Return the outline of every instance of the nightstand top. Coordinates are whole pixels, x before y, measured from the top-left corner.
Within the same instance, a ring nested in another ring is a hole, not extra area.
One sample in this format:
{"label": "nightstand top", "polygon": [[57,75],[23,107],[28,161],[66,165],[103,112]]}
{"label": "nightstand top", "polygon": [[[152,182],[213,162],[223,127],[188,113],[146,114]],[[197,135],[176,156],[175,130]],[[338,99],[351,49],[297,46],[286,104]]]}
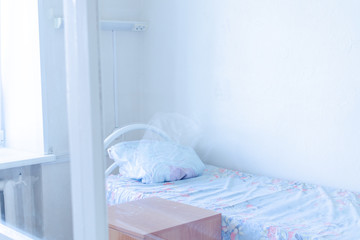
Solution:
{"label": "nightstand top", "polygon": [[175,227],[186,224],[198,222],[215,216],[220,218],[221,214],[216,212],[184,204],[155,197],[148,198],[134,201],[108,207],[109,227],[115,230],[125,232],[136,237],[140,238],[144,236]]}

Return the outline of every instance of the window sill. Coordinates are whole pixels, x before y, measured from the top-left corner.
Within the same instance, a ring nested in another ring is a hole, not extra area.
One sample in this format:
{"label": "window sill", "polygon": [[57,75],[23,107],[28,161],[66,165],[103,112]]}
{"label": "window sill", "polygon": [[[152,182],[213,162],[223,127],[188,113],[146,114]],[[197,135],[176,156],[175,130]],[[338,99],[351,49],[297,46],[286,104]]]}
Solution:
{"label": "window sill", "polygon": [[31,153],[24,151],[17,150],[6,148],[0,148],[0,170],[5,169],[19,167],[27,166],[32,165],[46,163],[55,161],[56,158],[55,155],[39,155]]}
{"label": "window sill", "polygon": [[0,239],[9,240],[15,239],[20,240],[34,240],[38,238],[29,237],[31,236],[26,236],[26,234],[24,234],[17,230],[5,225],[6,224],[0,223]]}
{"label": "window sill", "polygon": [[33,240],[36,238],[29,237],[12,228],[9,227],[1,223],[0,224],[0,239],[9,240],[17,239],[18,240]]}

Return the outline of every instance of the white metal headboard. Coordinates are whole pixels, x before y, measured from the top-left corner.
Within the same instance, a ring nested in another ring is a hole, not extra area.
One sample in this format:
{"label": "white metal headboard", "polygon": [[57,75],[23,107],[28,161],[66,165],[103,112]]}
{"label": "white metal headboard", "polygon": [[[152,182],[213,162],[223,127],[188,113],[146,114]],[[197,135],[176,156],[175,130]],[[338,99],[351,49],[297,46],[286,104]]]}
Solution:
{"label": "white metal headboard", "polygon": [[[171,141],[171,138],[163,131],[153,126],[146,124],[133,124],[117,129],[115,129],[104,141],[104,149],[107,150],[109,146],[110,147],[113,142],[121,136],[129,132],[139,130],[145,130],[150,131],[157,134],[162,138],[167,141]],[[117,164],[114,162],[105,172],[105,177],[107,177],[113,170],[117,168]]]}

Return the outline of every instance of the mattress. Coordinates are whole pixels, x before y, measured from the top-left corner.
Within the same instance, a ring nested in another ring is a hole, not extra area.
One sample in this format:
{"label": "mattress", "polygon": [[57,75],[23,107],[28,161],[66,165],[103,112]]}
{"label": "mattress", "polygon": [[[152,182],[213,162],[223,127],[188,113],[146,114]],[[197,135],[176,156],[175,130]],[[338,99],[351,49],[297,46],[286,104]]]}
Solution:
{"label": "mattress", "polygon": [[279,239],[283,240],[334,239],[360,239],[360,194],[348,191],[281,179],[255,175],[207,165],[203,175],[198,177],[179,181],[156,184],[143,184],[135,180],[116,175],[109,176],[107,180],[107,201],[109,205],[117,204],[133,200],[156,196],[167,199],[219,212],[222,214],[222,239],[244,239],[248,240]]}

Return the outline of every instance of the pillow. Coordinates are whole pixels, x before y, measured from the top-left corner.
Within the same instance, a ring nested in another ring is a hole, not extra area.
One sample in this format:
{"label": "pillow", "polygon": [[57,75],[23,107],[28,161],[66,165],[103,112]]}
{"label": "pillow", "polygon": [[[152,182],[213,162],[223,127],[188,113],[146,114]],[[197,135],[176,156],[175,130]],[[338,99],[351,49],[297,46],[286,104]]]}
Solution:
{"label": "pillow", "polygon": [[156,183],[168,181],[173,181],[195,177],[201,175],[205,167],[201,160],[192,148],[180,145],[173,142],[166,141],[144,140],[139,141],[134,141],[122,142],[112,146],[108,150],[109,157],[119,164],[119,173],[124,176],[131,178],[140,180],[143,183]]}

